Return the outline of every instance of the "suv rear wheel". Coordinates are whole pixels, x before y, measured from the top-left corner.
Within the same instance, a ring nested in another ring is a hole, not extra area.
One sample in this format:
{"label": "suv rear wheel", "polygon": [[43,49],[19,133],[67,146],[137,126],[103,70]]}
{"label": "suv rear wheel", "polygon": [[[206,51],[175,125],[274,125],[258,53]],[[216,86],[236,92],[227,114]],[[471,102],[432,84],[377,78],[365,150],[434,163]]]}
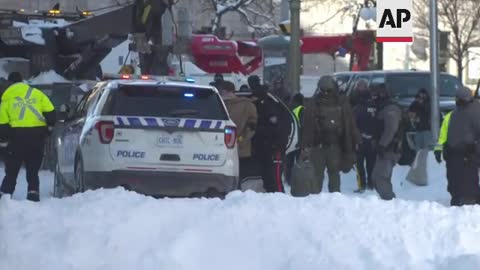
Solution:
{"label": "suv rear wheel", "polygon": [[84,171],[83,162],[81,158],[79,156],[76,160],[75,165],[75,176],[76,192],[78,193],[83,192],[85,191],[84,182]]}

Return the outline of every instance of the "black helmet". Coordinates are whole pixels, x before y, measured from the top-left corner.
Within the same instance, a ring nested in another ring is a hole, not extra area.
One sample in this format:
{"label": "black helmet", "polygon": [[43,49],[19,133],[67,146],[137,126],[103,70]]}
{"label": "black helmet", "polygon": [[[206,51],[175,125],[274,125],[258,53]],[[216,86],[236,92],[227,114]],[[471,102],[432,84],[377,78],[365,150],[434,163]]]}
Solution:
{"label": "black helmet", "polygon": [[338,85],[336,81],[333,76],[325,76],[321,77],[319,81],[318,81],[316,94],[328,94],[326,95],[333,94],[338,94]]}

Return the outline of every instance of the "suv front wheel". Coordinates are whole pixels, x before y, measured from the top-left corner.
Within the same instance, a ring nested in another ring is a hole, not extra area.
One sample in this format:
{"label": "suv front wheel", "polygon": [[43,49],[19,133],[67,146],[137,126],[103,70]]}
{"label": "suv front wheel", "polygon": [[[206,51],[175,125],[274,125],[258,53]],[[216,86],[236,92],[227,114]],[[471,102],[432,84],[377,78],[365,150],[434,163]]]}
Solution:
{"label": "suv front wheel", "polygon": [[59,166],[58,163],[55,167],[54,178],[54,185],[53,196],[57,198],[63,198],[66,194],[65,190],[64,179],[60,172]]}

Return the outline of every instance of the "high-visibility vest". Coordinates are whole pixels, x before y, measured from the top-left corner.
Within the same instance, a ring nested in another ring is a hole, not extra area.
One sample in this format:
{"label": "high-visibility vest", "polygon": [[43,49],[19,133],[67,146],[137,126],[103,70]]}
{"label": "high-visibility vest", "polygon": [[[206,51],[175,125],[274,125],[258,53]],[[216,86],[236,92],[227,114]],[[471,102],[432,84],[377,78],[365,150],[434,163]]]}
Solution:
{"label": "high-visibility vest", "polygon": [[24,83],[17,83],[10,86],[5,92],[2,97],[0,107],[0,124],[9,124],[12,128],[37,127],[47,126],[43,113],[54,111],[54,107],[50,100],[43,92]]}
{"label": "high-visibility vest", "polygon": [[448,137],[448,133],[449,123],[451,118],[452,112],[449,112],[445,117],[441,125],[440,133],[439,136],[437,144],[435,148],[436,151],[441,151],[443,150],[443,146],[447,141]]}
{"label": "high-visibility vest", "polygon": [[301,105],[293,109],[293,112],[300,126],[301,126],[301,122],[300,115],[301,111],[305,108],[303,107],[305,106]]}

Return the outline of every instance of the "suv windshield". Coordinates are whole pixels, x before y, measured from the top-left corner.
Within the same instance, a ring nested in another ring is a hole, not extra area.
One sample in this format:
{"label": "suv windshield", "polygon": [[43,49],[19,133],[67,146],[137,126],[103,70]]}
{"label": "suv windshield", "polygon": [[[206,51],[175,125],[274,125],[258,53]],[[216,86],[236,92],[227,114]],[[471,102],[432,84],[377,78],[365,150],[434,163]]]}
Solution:
{"label": "suv windshield", "polygon": [[103,114],[108,115],[137,116],[168,117],[227,120],[229,120],[220,98],[212,89],[172,86],[120,85],[118,89],[113,90],[108,99]]}
{"label": "suv windshield", "polygon": [[84,93],[81,89],[71,85],[42,85],[38,86],[33,86],[41,90],[44,94],[48,96],[54,106],[57,108],[65,104],[76,104],[83,97]]}
{"label": "suv windshield", "polygon": [[[408,73],[404,74],[387,74],[387,85],[391,90],[394,96],[399,97],[414,97],[420,88],[430,89],[430,78],[429,74],[423,74]],[[457,78],[450,75],[441,74],[439,84],[439,92],[440,96],[449,97],[454,97],[457,89],[461,88],[461,85]]]}

